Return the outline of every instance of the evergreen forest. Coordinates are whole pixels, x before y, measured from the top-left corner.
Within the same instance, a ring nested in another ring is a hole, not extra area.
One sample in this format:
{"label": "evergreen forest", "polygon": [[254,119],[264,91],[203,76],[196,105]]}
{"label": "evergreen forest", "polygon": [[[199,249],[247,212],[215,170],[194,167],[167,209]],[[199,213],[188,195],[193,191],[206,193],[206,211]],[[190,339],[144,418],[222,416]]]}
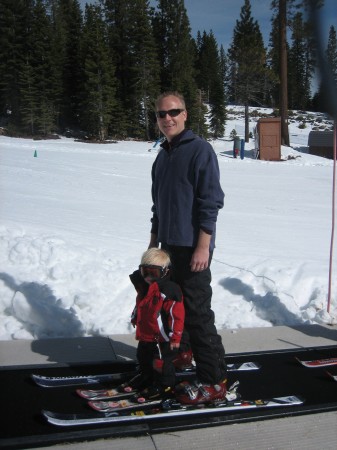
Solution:
{"label": "evergreen forest", "polygon": [[[268,43],[264,42],[258,21],[252,17],[251,0],[243,0],[239,18],[233,18],[232,40],[227,50],[218,44],[213,32],[201,30],[193,38],[184,0],[156,0],[156,6],[150,6],[149,0],[100,0],[86,5],[83,11],[77,0],[0,0],[0,126],[11,136],[48,137],[54,134],[61,134],[99,141],[118,139],[152,140],[159,138],[154,111],[154,99],[163,91],[179,90],[185,97],[188,110],[188,126],[207,139],[224,136],[226,124],[226,107],[231,104],[246,105],[248,118],[249,106],[271,107],[276,111],[280,108],[280,99],[285,92],[288,109],[324,111],[323,86],[312,93],[312,83],[316,68],[315,44],[305,12],[305,0],[270,0],[270,18],[272,29]],[[280,4],[285,4],[287,33],[286,50],[286,91],[282,90],[280,39]],[[337,49],[336,28],[330,27],[326,54],[337,82]]]}

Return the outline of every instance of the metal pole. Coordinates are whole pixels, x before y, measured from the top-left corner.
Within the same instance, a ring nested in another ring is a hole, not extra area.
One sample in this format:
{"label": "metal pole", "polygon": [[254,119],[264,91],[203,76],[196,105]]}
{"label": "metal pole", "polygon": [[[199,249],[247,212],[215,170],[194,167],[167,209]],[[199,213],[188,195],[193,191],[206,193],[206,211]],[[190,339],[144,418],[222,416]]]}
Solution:
{"label": "metal pole", "polygon": [[331,237],[330,250],[329,273],[329,286],[328,293],[327,308],[327,312],[330,313],[331,300],[332,278],[332,272],[333,254],[334,238],[335,216],[335,207],[336,185],[336,148],[337,130],[336,132],[337,126],[337,119],[335,119],[334,124],[334,130],[333,153],[333,179],[332,202],[332,222]]}

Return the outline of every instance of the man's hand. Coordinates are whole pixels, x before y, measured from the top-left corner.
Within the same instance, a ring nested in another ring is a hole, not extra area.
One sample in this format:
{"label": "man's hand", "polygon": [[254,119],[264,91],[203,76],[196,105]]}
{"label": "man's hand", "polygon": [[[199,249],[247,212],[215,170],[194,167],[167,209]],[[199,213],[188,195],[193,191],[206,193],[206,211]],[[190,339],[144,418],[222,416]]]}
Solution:
{"label": "man's hand", "polygon": [[192,256],[190,264],[191,270],[193,272],[199,272],[204,270],[208,268],[210,252],[209,251],[211,236],[200,229],[198,243]]}
{"label": "man's hand", "polygon": [[199,272],[204,270],[208,268],[209,256],[209,248],[199,248],[197,247],[194,252],[192,256],[190,264],[191,270],[193,272]]}

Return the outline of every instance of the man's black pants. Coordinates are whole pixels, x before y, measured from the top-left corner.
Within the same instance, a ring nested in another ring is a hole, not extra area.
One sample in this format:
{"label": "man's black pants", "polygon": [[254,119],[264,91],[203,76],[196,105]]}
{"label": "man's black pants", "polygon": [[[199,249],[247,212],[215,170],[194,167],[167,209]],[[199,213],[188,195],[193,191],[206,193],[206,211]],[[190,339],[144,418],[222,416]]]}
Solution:
{"label": "man's black pants", "polygon": [[[182,290],[184,296],[185,314],[185,322],[184,333],[181,344],[181,348],[186,347],[188,339],[193,353],[196,364],[197,376],[198,380],[204,383],[215,384],[225,379],[226,375],[225,352],[221,338],[218,334],[215,325],[215,317],[211,307],[212,290],[211,285],[211,274],[210,267],[201,272],[191,272],[190,267],[190,262],[194,249],[190,247],[183,247],[162,245],[162,248],[168,251],[170,255],[173,268],[172,273],[172,280],[179,284]],[[208,265],[210,266],[212,254]]]}

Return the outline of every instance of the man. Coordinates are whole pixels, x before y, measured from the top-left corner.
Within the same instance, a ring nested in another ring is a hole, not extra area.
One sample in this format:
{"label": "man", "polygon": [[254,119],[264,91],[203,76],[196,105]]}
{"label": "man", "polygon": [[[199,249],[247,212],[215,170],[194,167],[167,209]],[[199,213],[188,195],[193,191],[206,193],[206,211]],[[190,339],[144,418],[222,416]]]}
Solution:
{"label": "man", "polygon": [[206,141],[197,136],[190,130],[185,129],[187,114],[184,98],[177,92],[168,92],[160,95],[155,104],[158,127],[166,138],[152,168],[152,187],[153,211],[150,247],[160,246],[171,254],[173,269],[173,280],[179,284],[183,291],[185,307],[185,329],[188,334],[196,365],[197,382],[191,383],[183,383],[182,388],[176,395],[182,403],[200,403],[224,398],[226,393],[226,367],[224,357],[225,353],[220,337],[217,333],[214,322],[214,314],[211,308],[211,300],[212,294],[210,265],[215,244],[215,228],[218,212],[223,206],[224,194],[220,186],[218,161],[212,146]]}

